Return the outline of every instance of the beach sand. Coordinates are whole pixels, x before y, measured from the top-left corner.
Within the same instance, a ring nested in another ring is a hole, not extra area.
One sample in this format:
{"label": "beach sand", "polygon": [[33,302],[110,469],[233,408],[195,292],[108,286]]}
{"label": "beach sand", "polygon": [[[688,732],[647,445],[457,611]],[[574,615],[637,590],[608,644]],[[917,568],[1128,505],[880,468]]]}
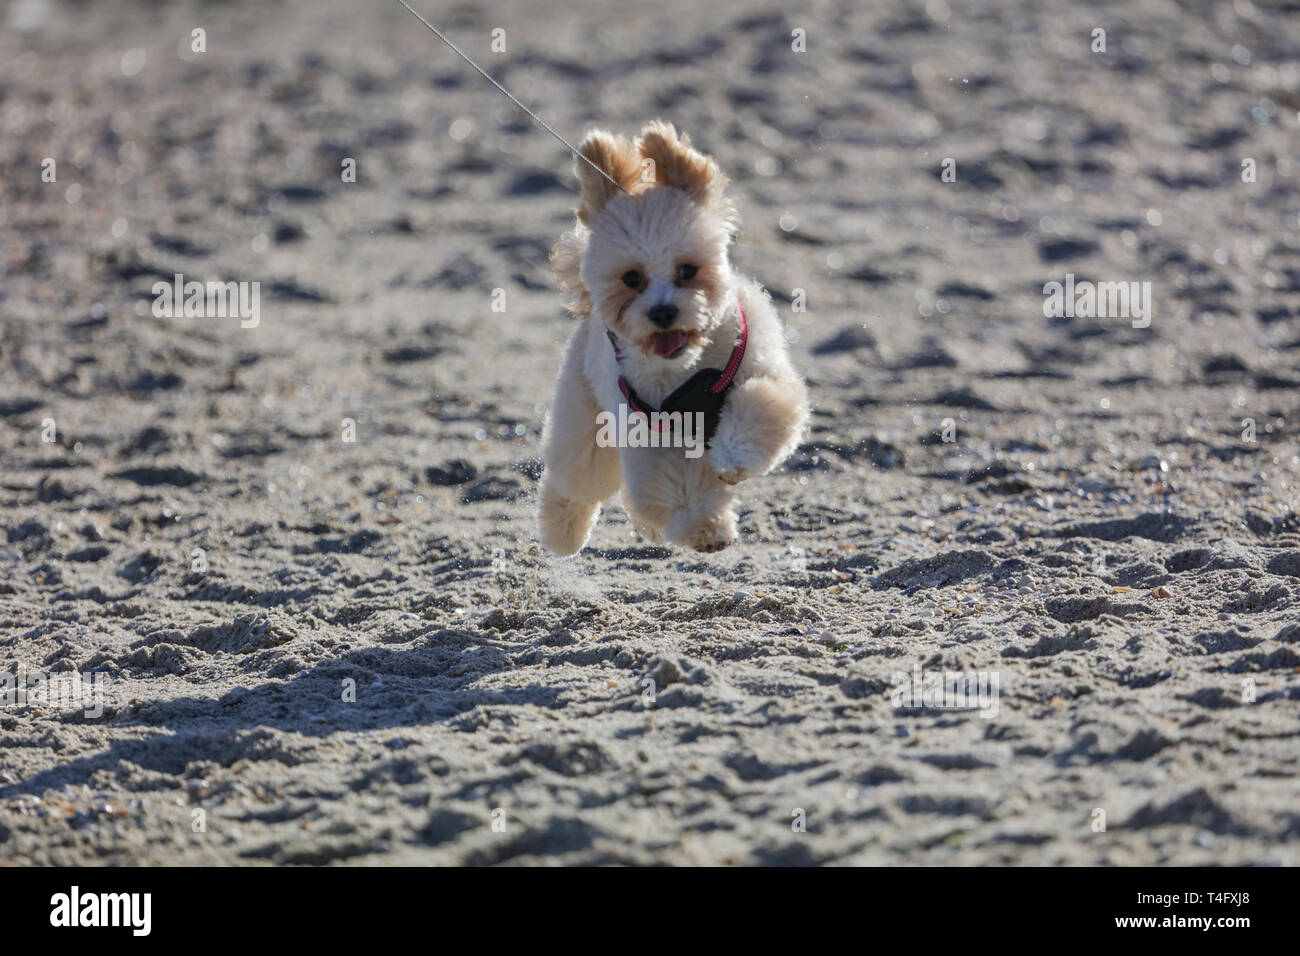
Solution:
{"label": "beach sand", "polygon": [[[415,4],[470,55],[571,141],[595,125],[631,134],[655,116],[674,121],[727,170],[743,222],[733,259],[773,293],[815,406],[808,440],[778,472],[746,483],[738,544],[711,557],[640,542],[622,508],[607,509],[586,551],[566,562],[540,552],[533,517],[541,424],[572,318],[564,313],[545,258],[577,201],[571,156],[394,3],[90,4],[19,0],[0,39],[0,670],[102,679],[104,713],[18,700],[0,707],[0,862],[22,864],[1295,864],[1300,853],[1300,520],[1296,516],[1300,407],[1300,6],[1290,4],[950,2]],[[155,316],[153,284],[185,279],[260,283],[256,327],[233,317]],[[1045,283],[1150,282],[1147,318],[1045,317]],[[899,705],[898,689],[951,672],[998,680],[997,709]]]}

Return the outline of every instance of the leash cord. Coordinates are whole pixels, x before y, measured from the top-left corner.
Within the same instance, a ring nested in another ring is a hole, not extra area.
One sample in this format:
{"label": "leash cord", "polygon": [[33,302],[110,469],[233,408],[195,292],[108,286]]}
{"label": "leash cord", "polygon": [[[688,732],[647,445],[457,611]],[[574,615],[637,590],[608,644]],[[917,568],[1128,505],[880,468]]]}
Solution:
{"label": "leash cord", "polygon": [[530,110],[505,88],[449,40],[426,19],[403,0],[396,0],[451,49],[510,100],[521,110],[562,144],[576,157],[584,162],[622,192],[627,193],[626,189],[587,157],[581,153],[539,117]]}

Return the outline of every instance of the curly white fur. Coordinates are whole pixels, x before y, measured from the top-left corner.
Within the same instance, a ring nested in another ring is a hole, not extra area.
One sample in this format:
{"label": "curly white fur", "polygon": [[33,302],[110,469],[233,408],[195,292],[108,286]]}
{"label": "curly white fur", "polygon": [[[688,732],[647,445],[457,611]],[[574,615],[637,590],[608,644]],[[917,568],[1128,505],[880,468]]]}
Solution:
{"label": "curly white fur", "polygon": [[[561,284],[582,319],[566,349],[544,431],[544,472],[539,493],[539,527],[542,543],[558,555],[573,555],[586,543],[602,506],[619,490],[638,530],[646,537],[704,551],[718,551],[736,538],[735,485],[775,468],[799,445],[808,415],[807,389],[789,360],[777,311],[759,283],[733,273],[727,253],[736,217],[721,192],[725,179],[711,160],[696,151],[666,123],[651,123],[634,142],[598,130],[587,135],[580,151],[622,184],[623,193],[582,163],[576,164],[584,188],[576,229],[561,238],[552,257]],[[621,371],[643,400],[656,407],[699,369],[726,366],[738,334],[739,304],[749,323],[748,348],[724,403],[717,430],[704,457],[688,457],[680,447],[601,447],[596,440],[600,411],[616,416],[624,398],[617,382]],[[668,304],[678,307],[672,329],[687,337],[687,345],[671,357],[655,353],[655,337],[664,332],[646,317],[651,306]],[[623,357],[617,364],[606,329],[618,336]],[[637,271],[642,284],[630,289],[623,277]],[[680,271],[684,263],[698,270],[688,281]]]}

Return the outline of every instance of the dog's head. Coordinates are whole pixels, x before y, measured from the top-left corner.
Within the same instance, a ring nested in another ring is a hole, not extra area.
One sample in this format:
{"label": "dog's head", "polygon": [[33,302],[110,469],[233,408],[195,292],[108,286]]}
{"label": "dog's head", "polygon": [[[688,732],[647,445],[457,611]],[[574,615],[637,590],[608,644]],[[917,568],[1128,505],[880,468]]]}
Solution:
{"label": "dog's head", "polygon": [[634,141],[598,130],[588,134],[579,150],[592,163],[575,162],[582,186],[576,247],[569,250],[570,266],[577,265],[578,294],[619,337],[649,354],[672,362],[683,359],[704,346],[730,303],[733,284],[727,249],[735,227],[734,211],[722,194],[727,181],[713,160],[692,148],[688,139],[665,122],[650,123]]}

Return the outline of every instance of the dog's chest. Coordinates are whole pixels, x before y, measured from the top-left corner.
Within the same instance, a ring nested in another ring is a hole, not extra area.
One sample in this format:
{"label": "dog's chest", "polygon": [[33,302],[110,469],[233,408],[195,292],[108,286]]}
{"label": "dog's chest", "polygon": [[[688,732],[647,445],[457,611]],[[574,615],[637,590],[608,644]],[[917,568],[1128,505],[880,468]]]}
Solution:
{"label": "dog's chest", "polygon": [[[604,368],[614,387],[606,394],[615,407],[627,399],[618,383],[620,375],[641,401],[658,409],[673,397],[693,406],[705,400],[702,395],[716,380],[732,355],[733,344],[725,335],[716,337],[690,365],[674,365],[623,349],[621,359],[615,355],[615,346],[607,341],[602,351]],[[608,410],[616,410],[601,400]]]}

